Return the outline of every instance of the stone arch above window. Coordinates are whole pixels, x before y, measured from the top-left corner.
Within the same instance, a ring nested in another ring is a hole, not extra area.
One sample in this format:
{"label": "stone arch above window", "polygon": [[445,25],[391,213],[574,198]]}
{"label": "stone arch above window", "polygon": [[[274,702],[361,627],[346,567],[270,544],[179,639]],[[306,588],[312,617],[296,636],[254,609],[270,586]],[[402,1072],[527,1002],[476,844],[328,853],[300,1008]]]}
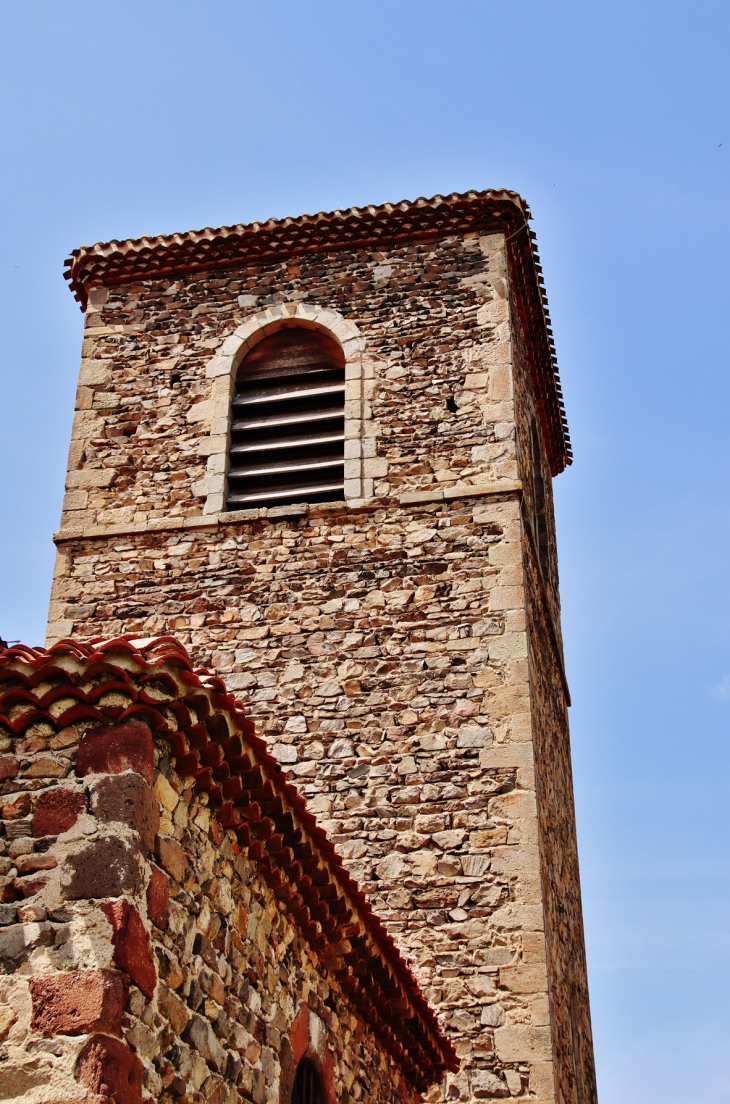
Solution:
{"label": "stone arch above window", "polygon": [[328,1043],[326,1025],[306,1004],[302,1004],[282,1040],[279,1104],[336,1104],[333,1057]]}
{"label": "stone arch above window", "polygon": [[[320,347],[328,349],[331,357],[333,345],[341,351],[344,373],[344,395],[343,490],[331,497],[353,501],[365,499],[373,495],[373,476],[383,462],[375,459],[378,424],[372,420],[369,398],[374,384],[375,368],[365,355],[365,342],[357,326],[336,311],[304,303],[284,303],[255,314],[226,339],[207,365],[206,377],[212,381],[210,401],[199,404],[203,409],[196,415],[197,408],[193,408],[193,415],[210,421],[210,431],[200,451],[208,457],[206,477],[193,486],[194,493],[205,497],[204,514],[218,514],[228,509],[249,509],[248,504],[228,503],[228,475],[231,453],[233,400],[239,368],[246,362],[251,364],[262,363],[266,347],[258,359],[255,354],[256,347],[285,330],[298,329],[319,335]],[[278,338],[284,348],[289,338]],[[276,356],[276,342],[269,346]]]}

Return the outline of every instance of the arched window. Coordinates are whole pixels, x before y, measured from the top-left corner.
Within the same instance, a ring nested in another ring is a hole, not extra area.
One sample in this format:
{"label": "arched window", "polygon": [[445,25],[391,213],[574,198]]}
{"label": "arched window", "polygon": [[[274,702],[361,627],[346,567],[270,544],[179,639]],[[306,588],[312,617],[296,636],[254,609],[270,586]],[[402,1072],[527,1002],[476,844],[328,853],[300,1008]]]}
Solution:
{"label": "arched window", "polygon": [[260,341],[244,358],[238,370],[233,401],[227,500],[228,509],[327,501],[344,498],[344,353],[337,341],[318,331],[287,327]]}
{"label": "arched window", "polygon": [[292,1095],[292,1104],[325,1104],[325,1099],[319,1075],[314,1063],[304,1057],[299,1063],[296,1070]]}

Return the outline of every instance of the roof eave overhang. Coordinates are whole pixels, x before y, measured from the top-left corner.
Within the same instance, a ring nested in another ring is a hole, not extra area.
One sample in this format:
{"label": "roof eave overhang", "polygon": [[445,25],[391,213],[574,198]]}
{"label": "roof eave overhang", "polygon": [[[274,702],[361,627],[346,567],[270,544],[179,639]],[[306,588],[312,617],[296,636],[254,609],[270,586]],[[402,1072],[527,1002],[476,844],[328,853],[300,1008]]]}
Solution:
{"label": "roof eave overhang", "polygon": [[530,357],[530,368],[552,474],[556,475],[573,461],[545,292],[535,237],[529,227],[530,212],[527,203],[515,192],[502,189],[470,192],[413,201],[337,211],[170,235],[101,243],[76,249],[66,263],[65,277],[84,310],[92,287],[109,287],[255,263],[268,263],[305,253],[386,247],[409,241],[436,239],[469,232],[505,234],[512,286]]}

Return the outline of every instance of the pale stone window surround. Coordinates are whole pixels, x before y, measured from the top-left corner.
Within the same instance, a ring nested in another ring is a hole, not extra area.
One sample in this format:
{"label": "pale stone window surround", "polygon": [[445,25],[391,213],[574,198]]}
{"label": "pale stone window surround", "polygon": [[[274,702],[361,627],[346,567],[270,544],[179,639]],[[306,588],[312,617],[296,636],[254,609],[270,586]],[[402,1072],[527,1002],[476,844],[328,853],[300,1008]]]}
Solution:
{"label": "pale stone window surround", "polygon": [[342,346],[345,356],[345,472],[344,491],[346,501],[359,504],[372,497],[374,479],[387,476],[387,461],[376,457],[379,426],[373,420],[369,401],[375,384],[375,365],[365,357],[365,341],[356,325],[336,311],[308,303],[292,302],[273,306],[251,316],[226,338],[207,365],[205,376],[213,381],[209,399],[194,406],[188,414],[188,421],[210,421],[210,435],[201,442],[200,454],[208,457],[206,476],[192,486],[193,494],[206,497],[204,515],[218,514],[226,511],[228,457],[232,403],[237,369],[247,352],[263,339],[282,328],[295,326],[324,331]]}

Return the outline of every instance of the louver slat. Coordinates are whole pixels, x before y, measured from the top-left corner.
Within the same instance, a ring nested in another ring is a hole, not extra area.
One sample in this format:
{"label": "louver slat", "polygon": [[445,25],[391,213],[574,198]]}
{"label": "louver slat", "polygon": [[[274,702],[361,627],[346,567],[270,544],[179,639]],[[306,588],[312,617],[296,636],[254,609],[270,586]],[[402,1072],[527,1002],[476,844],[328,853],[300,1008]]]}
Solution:
{"label": "louver slat", "polygon": [[316,349],[306,349],[310,356],[305,358],[302,338],[289,338],[285,349],[279,334],[277,345],[268,359],[265,354],[273,339],[268,339],[255,349],[258,354],[247,372],[247,360],[242,363],[232,404],[232,424],[228,479],[228,508],[322,501],[343,498],[344,491],[344,368],[332,362],[324,362]]}
{"label": "louver slat", "polygon": [[340,384],[324,385],[318,386],[314,384],[302,384],[296,387],[283,387],[258,391],[243,395],[238,393],[234,398],[233,403],[234,407],[248,406],[262,402],[281,402],[292,399],[309,398],[327,394],[344,393],[344,382]]}
{"label": "louver slat", "polygon": [[341,465],[341,461],[338,457],[334,459],[313,460],[285,463],[278,463],[270,465],[250,465],[237,467],[229,472],[229,477],[234,478],[257,475],[270,475],[337,467]]}
{"label": "louver slat", "polygon": [[[291,438],[283,438],[273,439],[269,442],[259,442],[239,444],[231,447],[231,456],[271,449],[273,450],[291,447]],[[299,445],[311,445],[329,443],[337,441],[344,441],[344,432],[343,434],[319,435],[304,437],[299,440]]]}
{"label": "louver slat", "polygon": [[276,427],[323,420],[341,417],[341,410],[335,406],[306,414],[298,413],[292,415],[282,415],[271,417],[237,420],[233,424],[233,431],[239,431],[262,427]]}

